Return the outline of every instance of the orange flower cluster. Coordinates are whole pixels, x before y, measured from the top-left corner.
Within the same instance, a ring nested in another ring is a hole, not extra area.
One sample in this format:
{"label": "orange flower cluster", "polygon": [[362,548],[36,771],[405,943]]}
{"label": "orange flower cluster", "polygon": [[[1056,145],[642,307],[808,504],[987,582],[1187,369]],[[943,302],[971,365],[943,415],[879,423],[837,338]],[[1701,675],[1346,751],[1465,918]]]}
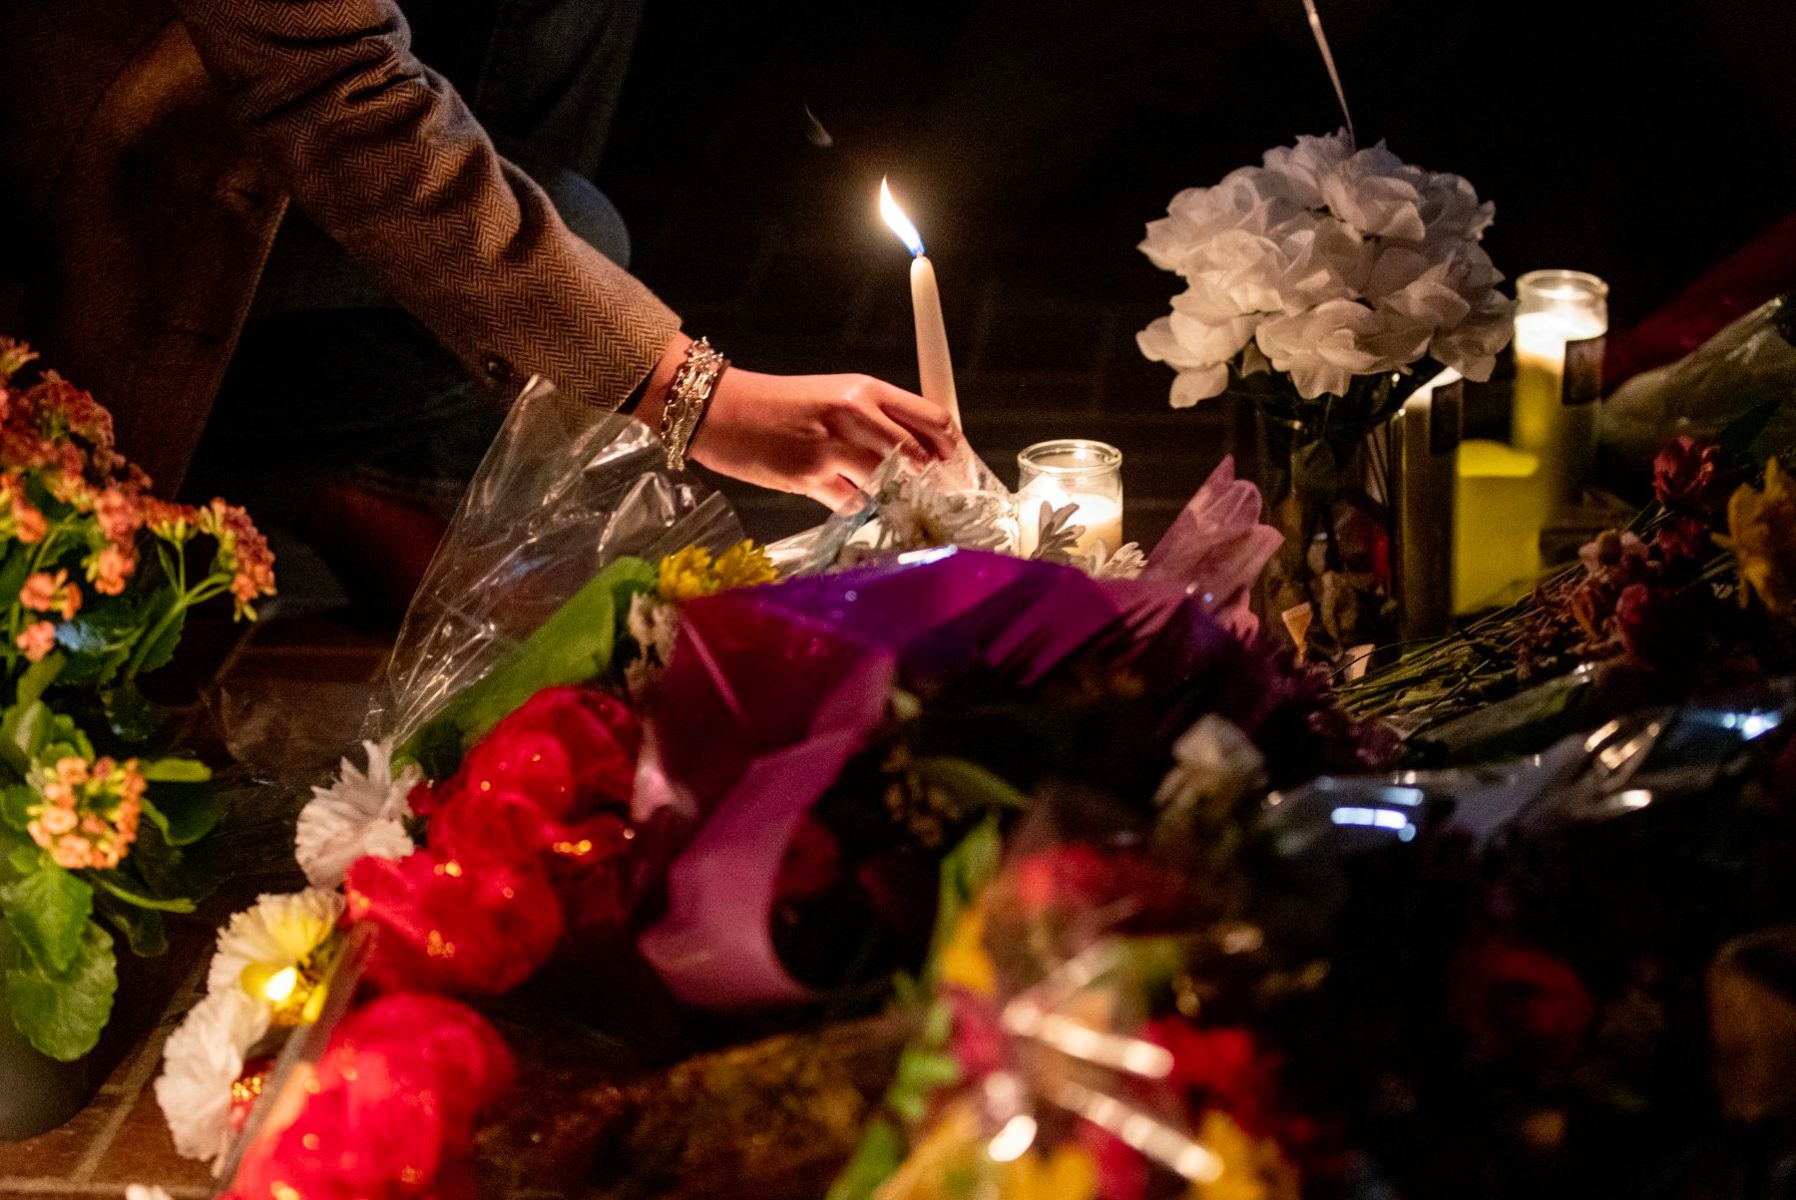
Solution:
{"label": "orange flower cluster", "polygon": [[[36,356],[24,344],[0,337],[0,468],[0,536],[35,545],[50,533],[44,512],[30,500],[32,482],[84,519],[71,533],[81,543],[81,569],[96,594],[120,596],[138,567],[138,536],[145,529],[180,552],[197,532],[217,540],[213,570],[227,574],[238,617],[254,617],[254,601],[274,594],[273,557],[265,540],[243,509],[216,500],[198,509],[152,497],[150,477],[117,453],[111,414],[91,396],[50,371],[29,387],[14,386],[11,379]],[[50,648],[41,621],[19,634],[18,646],[32,659]],[[69,583],[66,595],[79,607],[79,589]],[[27,609],[51,611],[20,596]]]}
{"label": "orange flower cluster", "polygon": [[146,783],[135,758],[121,763],[103,756],[91,764],[79,757],[67,756],[34,772],[33,784],[42,800],[26,808],[30,819],[27,830],[33,841],[49,852],[55,864],[66,869],[110,868],[117,866],[136,837]]}

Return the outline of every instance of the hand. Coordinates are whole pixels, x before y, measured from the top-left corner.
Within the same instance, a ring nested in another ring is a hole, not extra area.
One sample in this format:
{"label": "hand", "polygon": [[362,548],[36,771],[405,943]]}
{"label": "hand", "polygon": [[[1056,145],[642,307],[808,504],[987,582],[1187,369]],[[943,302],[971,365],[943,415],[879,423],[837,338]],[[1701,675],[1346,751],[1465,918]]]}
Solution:
{"label": "hand", "polygon": [[[775,376],[730,367],[723,373],[688,451],[690,457],[716,472],[772,489],[803,494],[834,510],[850,500],[895,448],[918,466],[954,455],[962,439],[952,420],[935,405],[897,387],[863,375]],[[671,342],[645,393],[641,417],[657,429],[667,385],[690,340],[680,336]]]}

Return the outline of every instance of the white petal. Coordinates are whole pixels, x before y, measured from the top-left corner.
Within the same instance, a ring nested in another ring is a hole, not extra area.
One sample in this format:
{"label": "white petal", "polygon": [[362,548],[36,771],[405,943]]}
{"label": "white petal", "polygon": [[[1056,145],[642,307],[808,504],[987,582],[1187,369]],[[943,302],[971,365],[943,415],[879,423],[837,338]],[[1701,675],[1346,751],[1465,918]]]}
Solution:
{"label": "white petal", "polygon": [[1227,389],[1229,375],[1226,363],[1217,364],[1181,371],[1175,380],[1171,392],[1170,403],[1173,408],[1189,408],[1202,401],[1221,394]]}
{"label": "white petal", "polygon": [[236,987],[206,997],[188,1013],[181,1026],[170,1035],[164,1049],[164,1069],[153,1088],[179,1153],[191,1159],[216,1160],[226,1152],[232,1139],[230,1115],[231,1085],[242,1072],[245,1053],[267,1032],[269,1019],[266,1007]]}
{"label": "white petal", "polygon": [[341,894],[312,887],[297,893],[262,895],[254,906],[235,914],[219,934],[217,949],[208,970],[208,994],[242,993],[241,980],[244,969],[253,963],[278,970],[301,963],[332,935],[345,905]]}

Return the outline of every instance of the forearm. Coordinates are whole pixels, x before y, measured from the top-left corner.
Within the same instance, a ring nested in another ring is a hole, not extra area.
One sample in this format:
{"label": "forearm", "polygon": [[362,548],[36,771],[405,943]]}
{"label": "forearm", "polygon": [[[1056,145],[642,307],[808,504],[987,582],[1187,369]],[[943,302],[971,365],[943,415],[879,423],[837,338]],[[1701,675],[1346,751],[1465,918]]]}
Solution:
{"label": "forearm", "polygon": [[502,159],[453,89],[412,56],[405,22],[390,0],[176,0],[204,60],[241,127],[279,168],[299,205],[377,281],[497,387],[512,389],[530,374],[543,374],[582,398],[614,409],[643,383],[679,322],[645,287],[565,229],[541,189]]}

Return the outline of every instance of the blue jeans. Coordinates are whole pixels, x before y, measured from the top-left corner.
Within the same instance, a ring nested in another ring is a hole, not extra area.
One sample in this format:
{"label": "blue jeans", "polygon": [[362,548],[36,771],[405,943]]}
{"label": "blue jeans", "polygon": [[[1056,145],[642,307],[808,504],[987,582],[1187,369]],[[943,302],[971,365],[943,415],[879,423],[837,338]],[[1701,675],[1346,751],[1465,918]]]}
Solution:
{"label": "blue jeans", "polygon": [[[325,234],[295,210],[282,226],[184,490],[193,499],[224,493],[275,523],[321,485],[352,484],[449,514],[504,418],[501,404],[425,327],[383,294]],[[640,15],[640,0],[415,0],[406,7],[420,58],[452,81],[504,154],[543,186],[571,230],[613,260],[627,265],[631,248],[622,217],[590,180],[601,154]]]}

